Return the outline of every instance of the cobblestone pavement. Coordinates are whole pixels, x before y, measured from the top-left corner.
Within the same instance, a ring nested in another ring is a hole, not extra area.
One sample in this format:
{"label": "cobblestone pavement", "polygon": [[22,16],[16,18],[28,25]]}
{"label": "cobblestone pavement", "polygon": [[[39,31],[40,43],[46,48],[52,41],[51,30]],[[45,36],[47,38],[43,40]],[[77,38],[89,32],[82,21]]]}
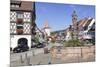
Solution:
{"label": "cobblestone pavement", "polygon": [[51,57],[50,53],[46,54],[41,53],[33,56],[31,56],[27,58],[21,59],[23,60],[19,59],[15,61],[11,61],[11,67],[22,66],[36,65],[42,65],[47,64],[45,65],[50,64],[56,64],[69,63],[73,63],[86,62],[90,62],[95,61],[95,57],[91,57],[87,59],[77,58],[68,59],[62,60],[58,58],[55,59]]}
{"label": "cobblestone pavement", "polygon": [[[95,61],[95,57],[93,57],[93,56],[86,59],[81,58],[77,57],[78,58],[72,58],[68,59],[68,58],[64,60],[62,60],[59,58],[52,58],[50,53],[46,54],[44,54],[44,49],[42,48],[38,49],[32,49],[28,51],[21,53],[11,53],[10,60],[10,65],[11,67],[22,66],[36,65],[42,65],[53,64],[57,64],[70,63],[75,63],[86,62],[90,62]],[[53,46],[49,46],[47,47],[51,47]],[[58,43],[54,44],[57,45],[57,44]]]}

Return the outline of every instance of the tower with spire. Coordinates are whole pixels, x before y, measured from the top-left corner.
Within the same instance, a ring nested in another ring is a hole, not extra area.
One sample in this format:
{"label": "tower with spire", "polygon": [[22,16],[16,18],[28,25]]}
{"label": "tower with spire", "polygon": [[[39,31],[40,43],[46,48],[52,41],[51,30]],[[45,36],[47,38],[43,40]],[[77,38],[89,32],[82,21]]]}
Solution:
{"label": "tower with spire", "polygon": [[78,17],[75,10],[74,10],[72,14],[72,19],[73,31],[73,35],[74,39],[77,39],[78,37],[78,26],[77,19]]}
{"label": "tower with spire", "polygon": [[43,30],[46,36],[49,37],[50,35],[50,28],[47,20],[44,24]]}

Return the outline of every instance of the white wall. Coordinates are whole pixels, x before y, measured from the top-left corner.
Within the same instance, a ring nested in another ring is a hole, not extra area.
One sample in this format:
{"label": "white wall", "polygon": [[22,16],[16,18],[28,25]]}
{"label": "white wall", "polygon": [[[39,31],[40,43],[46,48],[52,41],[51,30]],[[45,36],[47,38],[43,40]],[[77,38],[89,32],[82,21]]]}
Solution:
{"label": "white wall", "polygon": [[48,37],[49,35],[50,37],[50,29],[48,28],[49,29],[45,29],[45,31]]}
{"label": "white wall", "polygon": [[12,35],[10,40],[10,44],[12,45],[9,45],[13,48],[15,48],[17,45],[18,39],[22,38],[26,38],[28,41],[28,45],[30,48],[31,44],[31,35]]}
{"label": "white wall", "polygon": [[70,32],[67,32],[66,38],[66,42],[67,41],[71,39],[71,35]]}

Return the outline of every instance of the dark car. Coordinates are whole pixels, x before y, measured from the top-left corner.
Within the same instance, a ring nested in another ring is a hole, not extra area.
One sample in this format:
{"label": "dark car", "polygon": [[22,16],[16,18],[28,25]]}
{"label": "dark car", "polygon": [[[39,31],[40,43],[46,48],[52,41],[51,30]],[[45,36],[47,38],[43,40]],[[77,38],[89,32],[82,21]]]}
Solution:
{"label": "dark car", "polygon": [[43,43],[39,43],[35,46],[38,48],[44,48],[46,45]]}
{"label": "dark car", "polygon": [[29,49],[29,47],[27,46],[18,46],[14,48],[13,51],[14,53],[18,53],[28,51]]}
{"label": "dark car", "polygon": [[31,45],[31,48],[36,48],[38,46],[36,45]]}
{"label": "dark car", "polygon": [[10,47],[10,51],[12,51],[12,47]]}
{"label": "dark car", "polygon": [[24,52],[29,50],[28,44],[28,40],[25,38],[20,38],[18,41],[18,46],[13,49],[14,54],[15,53]]}

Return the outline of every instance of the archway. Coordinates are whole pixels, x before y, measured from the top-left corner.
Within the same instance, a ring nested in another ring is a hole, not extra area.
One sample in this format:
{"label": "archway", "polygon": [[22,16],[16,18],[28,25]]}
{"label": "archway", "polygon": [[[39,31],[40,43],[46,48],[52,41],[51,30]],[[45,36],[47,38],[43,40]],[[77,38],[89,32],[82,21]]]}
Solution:
{"label": "archway", "polygon": [[18,46],[25,47],[23,46],[28,46],[28,40],[25,38],[22,38],[18,39]]}

